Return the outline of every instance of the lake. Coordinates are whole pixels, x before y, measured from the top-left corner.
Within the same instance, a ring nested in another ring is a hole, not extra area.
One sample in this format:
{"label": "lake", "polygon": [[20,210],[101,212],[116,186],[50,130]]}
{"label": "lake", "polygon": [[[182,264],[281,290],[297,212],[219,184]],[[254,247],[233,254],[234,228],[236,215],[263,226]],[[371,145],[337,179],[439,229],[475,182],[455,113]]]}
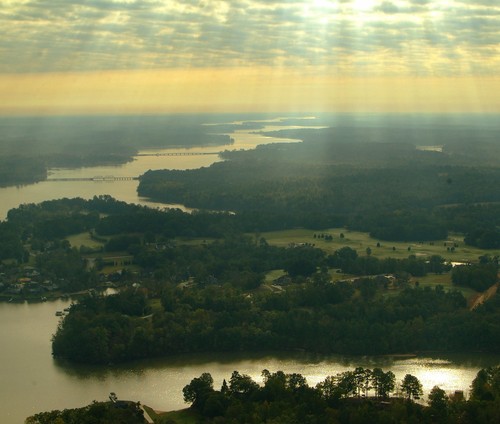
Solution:
{"label": "lake", "polygon": [[[22,186],[0,188],[0,220],[5,219],[9,210],[25,203],[38,203],[47,200],[78,197],[89,199],[96,195],[110,195],[118,200],[153,207],[165,207],[178,208],[189,211],[191,209],[175,204],[154,203],[145,198],[138,196],[137,191],[138,181],[134,180],[126,181],[44,181],[34,184]],[[137,177],[149,170],[164,169],[186,170],[209,166],[213,163],[221,160],[218,155],[196,155],[192,156],[136,156],[133,161],[117,166],[101,166],[71,169],[50,169],[48,178],[92,178],[96,176]],[[174,153],[189,153],[193,152],[204,153],[218,152],[226,150],[252,149],[261,144],[299,142],[295,139],[277,138],[268,137],[258,133],[254,134],[252,130],[239,130],[229,135],[234,139],[234,143],[230,145],[211,146],[187,149],[183,148],[157,149],[140,151],[139,154]],[[281,126],[272,122],[262,130],[271,131],[286,128],[301,128],[296,126]],[[322,128],[311,126],[307,128]]]}
{"label": "lake", "polygon": [[84,406],[94,400],[105,401],[110,392],[116,392],[119,398],[142,402],[158,410],[171,410],[185,407],[182,396],[182,388],[194,378],[207,371],[212,374],[216,389],[220,388],[223,379],[229,379],[233,370],[247,374],[259,382],[262,369],[300,373],[306,377],[309,385],[314,385],[328,376],[360,366],[367,368],[380,367],[387,371],[392,370],[400,381],[407,372],[417,376],[427,392],[436,384],[448,392],[463,390],[467,393],[471,382],[480,368],[498,364],[500,360],[499,355],[442,355],[403,359],[387,357],[350,357],[315,355],[301,353],[225,354],[184,355],[155,360],[143,361],[105,367],[64,365],[51,357],[50,339],[56,328],[59,320],[54,313],[68,306],[70,301],[59,300],[51,302],[28,304],[0,303],[0,336],[2,343],[0,354],[0,423],[5,424],[21,424],[24,418],[36,412]]}

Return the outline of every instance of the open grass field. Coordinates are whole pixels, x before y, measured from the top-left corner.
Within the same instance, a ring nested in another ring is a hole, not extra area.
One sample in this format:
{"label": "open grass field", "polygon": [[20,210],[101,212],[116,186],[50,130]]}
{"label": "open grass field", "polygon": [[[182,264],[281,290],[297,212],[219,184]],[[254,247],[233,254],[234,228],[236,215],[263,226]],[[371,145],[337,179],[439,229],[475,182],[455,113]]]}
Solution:
{"label": "open grass field", "polygon": [[[500,255],[500,250],[484,250],[464,245],[463,235],[451,234],[448,239],[422,243],[412,242],[391,242],[374,239],[367,233],[351,231],[341,228],[334,228],[321,231],[315,231],[304,229],[299,229],[271,232],[265,232],[261,234],[269,244],[284,247],[294,243],[310,243],[330,254],[342,247],[347,246],[357,250],[359,255],[366,254],[366,249],[371,248],[371,255],[379,258],[390,257],[399,259],[406,258],[411,254],[418,256],[440,255],[448,261],[456,262],[477,261],[478,257],[485,254]],[[328,234],[332,236],[332,240],[328,241],[322,238],[314,238],[314,234]],[[457,245],[453,252],[447,249]],[[376,247],[379,242],[381,247]],[[344,237],[339,236],[342,232]]]}
{"label": "open grass field", "polygon": [[[479,256],[487,254],[493,256],[500,255],[500,249],[492,250],[485,250],[465,245],[462,234],[451,234],[447,240],[440,240],[432,242],[390,242],[371,238],[368,233],[347,230],[343,228],[335,228],[319,231],[304,229],[296,229],[261,233],[270,245],[285,247],[293,243],[310,243],[330,254],[344,246],[348,246],[356,250],[360,256],[366,253],[366,249],[371,248],[371,255],[379,258],[390,257],[399,259],[406,258],[411,254],[418,256],[440,255],[448,261],[457,262],[477,261]],[[81,233],[67,237],[71,245],[78,248],[82,245],[91,248],[100,248],[103,244],[91,238],[88,233]],[[190,245],[194,246],[213,242],[213,239],[197,238],[178,238],[174,241],[179,245]],[[332,236],[332,240],[328,240],[318,237],[320,234],[327,234]],[[454,251],[449,250],[455,245]],[[340,234],[345,235],[342,239]],[[380,247],[376,247],[379,242]]]}
{"label": "open grass field", "polygon": [[81,233],[69,236],[66,238],[70,243],[72,247],[78,248],[81,246],[83,246],[94,249],[103,247],[103,243],[97,241],[91,238],[90,234],[87,232],[83,232],[85,233]]}
{"label": "open grass field", "polygon": [[444,274],[429,274],[425,276],[421,277],[413,277],[411,280],[412,284],[418,281],[419,287],[429,287],[433,288],[438,285],[441,285],[447,291],[453,290],[457,290],[461,292],[466,299],[470,299],[477,296],[477,292],[471,288],[465,287],[461,287],[453,285],[451,278],[451,273],[449,272]]}

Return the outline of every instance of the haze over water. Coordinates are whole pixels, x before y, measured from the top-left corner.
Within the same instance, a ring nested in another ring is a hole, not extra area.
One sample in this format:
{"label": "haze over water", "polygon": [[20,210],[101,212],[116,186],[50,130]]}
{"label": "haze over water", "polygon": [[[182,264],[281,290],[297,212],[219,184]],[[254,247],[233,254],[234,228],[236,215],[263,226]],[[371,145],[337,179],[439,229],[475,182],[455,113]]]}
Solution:
{"label": "haze over water", "polygon": [[[227,145],[181,148],[151,149],[140,151],[134,160],[123,165],[113,166],[99,166],[79,168],[49,169],[49,180],[34,184],[0,188],[0,219],[5,219],[9,210],[25,203],[38,203],[43,201],[64,198],[80,197],[88,199],[96,195],[110,195],[119,200],[154,207],[161,207],[165,206],[189,210],[182,205],[154,203],[137,195],[138,181],[49,181],[54,178],[92,178],[96,176],[114,176],[137,177],[149,170],[164,169],[171,169],[184,170],[210,166],[211,164],[221,160],[218,155],[168,156],[140,156],[141,154],[184,153],[209,153],[230,150],[251,149],[260,144],[286,142],[296,142],[300,140],[270,137],[260,134],[254,134],[254,130],[238,130],[234,133],[230,134],[234,141],[232,145]],[[266,130],[276,130],[284,128],[299,128],[287,126],[270,125]]]}

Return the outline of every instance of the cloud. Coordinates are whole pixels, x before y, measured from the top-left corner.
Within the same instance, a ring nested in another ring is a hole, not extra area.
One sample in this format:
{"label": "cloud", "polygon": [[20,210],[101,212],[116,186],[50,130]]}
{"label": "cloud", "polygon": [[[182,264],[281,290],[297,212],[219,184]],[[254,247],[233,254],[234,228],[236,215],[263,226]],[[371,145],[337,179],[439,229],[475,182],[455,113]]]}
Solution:
{"label": "cloud", "polygon": [[381,11],[385,13],[397,13],[399,12],[399,8],[393,3],[389,1],[383,1],[376,9],[376,10]]}
{"label": "cloud", "polygon": [[500,7],[497,0],[448,1],[404,0],[362,2],[353,0],[334,1],[302,0],[275,1],[263,0],[35,0],[4,1],[4,6],[0,12],[0,72],[9,73],[61,71],[89,71],[102,70],[261,66],[298,68],[352,75],[467,75],[471,72],[497,76],[500,68]]}

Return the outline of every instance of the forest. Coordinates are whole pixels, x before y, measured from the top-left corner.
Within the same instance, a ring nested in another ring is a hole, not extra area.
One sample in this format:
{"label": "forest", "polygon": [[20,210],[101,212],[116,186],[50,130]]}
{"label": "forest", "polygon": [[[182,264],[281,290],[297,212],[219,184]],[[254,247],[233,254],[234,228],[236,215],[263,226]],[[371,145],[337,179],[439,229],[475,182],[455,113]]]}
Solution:
{"label": "forest", "polygon": [[183,171],[168,170],[148,171],[141,177],[138,189],[139,194],[161,201],[184,204],[189,207],[234,212],[247,223],[262,231],[299,227],[314,229],[344,226],[349,229],[369,232],[374,237],[386,240],[424,241],[442,239],[450,232],[458,231],[466,234],[465,243],[486,248],[495,248],[500,245],[499,218],[500,149],[497,144],[487,141],[475,143],[474,149],[464,148],[463,139],[447,141],[441,151],[427,150],[407,141],[401,141],[401,131],[382,131],[386,139],[378,142],[364,140],[355,131],[346,132],[355,139],[346,141],[343,131],[327,129],[323,130],[281,131],[277,135],[301,138],[304,142],[298,143],[264,145],[250,151],[223,152],[224,162],[216,163],[207,168]]}
{"label": "forest", "polygon": [[161,307],[148,319],[139,318],[150,313],[145,300],[138,295],[132,303],[129,292],[122,292],[116,301],[94,297],[83,300],[73,307],[58,329],[53,339],[53,352],[56,357],[87,363],[106,363],[189,352],[300,350],[323,353],[358,354],[377,355],[395,353],[415,353],[420,351],[499,352],[500,346],[499,310],[500,300],[499,295],[472,311],[467,310],[465,298],[458,292],[445,292],[439,285],[435,288],[406,288],[391,296],[382,296],[383,290],[374,288],[373,281],[363,280],[356,284],[317,282],[289,287],[284,293],[269,294],[256,292],[249,294],[236,287],[207,285],[203,288],[164,288],[161,297]]}
{"label": "forest", "polygon": [[[58,294],[99,288],[105,282],[121,287],[117,294],[104,297],[93,291],[73,306],[61,322],[53,338],[53,353],[57,358],[78,362],[101,364],[190,352],[219,351],[304,350],[322,353],[362,354],[415,353],[422,351],[500,351],[499,295],[472,310],[462,290],[474,293],[487,289],[497,282],[498,256],[484,254],[473,263],[466,263],[453,267],[440,255],[418,256],[409,251],[405,258],[380,257],[345,246],[329,252],[311,243],[288,246],[271,245],[257,232],[246,233],[244,219],[237,214],[201,212],[190,214],[177,210],[161,211],[117,201],[105,195],[90,200],[66,199],[22,206],[9,212],[8,220],[0,225],[4,235],[4,259],[18,255],[17,263],[1,263],[3,291],[20,290],[19,297],[45,285],[35,285],[35,277],[23,286],[19,282],[23,267],[30,265],[38,281],[50,281],[58,286]],[[449,273],[452,285],[445,289],[437,283],[420,287],[416,279]],[[66,236],[85,233],[101,247],[95,248],[70,246]],[[105,257],[118,255],[126,257],[128,265],[110,268]],[[281,277],[269,280],[267,276],[277,271]]]}

